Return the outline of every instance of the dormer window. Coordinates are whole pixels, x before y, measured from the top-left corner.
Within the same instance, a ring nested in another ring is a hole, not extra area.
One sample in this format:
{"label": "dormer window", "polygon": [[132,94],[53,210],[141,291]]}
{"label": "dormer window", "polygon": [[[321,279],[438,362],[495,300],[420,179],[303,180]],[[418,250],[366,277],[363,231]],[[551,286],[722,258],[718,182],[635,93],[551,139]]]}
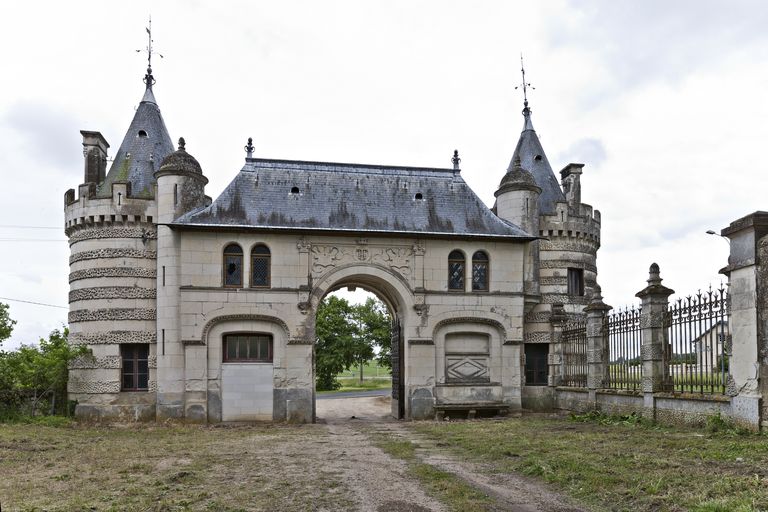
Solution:
{"label": "dormer window", "polygon": [[139,130],[138,135],[139,138],[145,138],[149,136],[145,130]]}

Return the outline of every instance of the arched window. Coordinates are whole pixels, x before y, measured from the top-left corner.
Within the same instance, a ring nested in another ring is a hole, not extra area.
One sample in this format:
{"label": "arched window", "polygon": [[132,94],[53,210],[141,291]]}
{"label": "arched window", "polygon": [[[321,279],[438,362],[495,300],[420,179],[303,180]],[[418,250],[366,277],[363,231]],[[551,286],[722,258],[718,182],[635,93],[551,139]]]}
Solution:
{"label": "arched window", "polygon": [[255,246],[251,252],[251,287],[269,287],[271,282],[270,276],[271,272],[271,256],[269,248],[261,244]]}
{"label": "arched window", "polygon": [[448,261],[448,268],[449,272],[448,277],[448,286],[449,290],[464,291],[465,267],[465,256],[460,250],[454,250],[449,254]]}
{"label": "arched window", "polygon": [[223,255],[223,276],[224,286],[235,287],[242,287],[243,279],[243,252],[240,246],[234,243],[226,246]]}
{"label": "arched window", "polygon": [[473,254],[472,261],[472,291],[488,291],[489,287],[488,271],[489,267],[489,259],[487,254],[482,251],[478,251]]}

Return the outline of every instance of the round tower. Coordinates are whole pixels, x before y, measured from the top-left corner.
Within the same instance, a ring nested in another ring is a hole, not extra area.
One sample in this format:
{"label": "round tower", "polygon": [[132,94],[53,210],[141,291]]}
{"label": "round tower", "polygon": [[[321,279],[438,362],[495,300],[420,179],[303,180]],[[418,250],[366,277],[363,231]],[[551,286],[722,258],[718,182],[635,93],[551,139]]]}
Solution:
{"label": "round tower", "polygon": [[[186,390],[184,369],[194,367],[192,360],[195,347],[183,347],[179,319],[181,250],[179,235],[168,225],[182,215],[206,205],[204,188],[208,181],[203,175],[200,163],[185,150],[185,139],[180,138],[177,150],[164,158],[154,176],[157,182],[158,228],[157,275],[157,330],[159,338],[157,360],[158,374],[156,416],[158,420],[184,417],[190,421],[206,422],[207,399],[206,392],[207,382],[200,382],[191,390]],[[204,356],[197,359],[198,362],[207,360]],[[193,380],[188,375],[186,381]]]}
{"label": "round tower", "polygon": [[78,194],[71,188],[65,195],[65,230],[70,246],[69,342],[74,345],[86,345],[93,354],[73,362],[68,388],[70,399],[77,401],[76,415],[83,418],[104,419],[153,419],[155,414],[156,308],[157,249],[156,242],[157,208],[154,175],[156,164],[172,151],[172,145],[152,91],[154,79],[149,68],[145,77],[146,89],[129,128],[107,174],[106,172],[108,143],[99,132],[82,131],[85,161],[84,183],[80,185]]}

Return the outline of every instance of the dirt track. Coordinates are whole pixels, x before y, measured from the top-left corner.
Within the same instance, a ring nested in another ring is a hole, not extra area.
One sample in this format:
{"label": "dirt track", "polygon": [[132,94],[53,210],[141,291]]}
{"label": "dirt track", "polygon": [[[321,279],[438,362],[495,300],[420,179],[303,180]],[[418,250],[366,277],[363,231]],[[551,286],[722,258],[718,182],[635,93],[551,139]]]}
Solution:
{"label": "dirt track", "polygon": [[427,495],[414,480],[405,473],[407,467],[404,462],[391,457],[373,445],[370,433],[381,433],[408,441],[416,445],[416,453],[421,462],[452,474],[495,500],[490,510],[520,512],[576,512],[580,510],[563,497],[529,479],[516,475],[488,475],[480,465],[458,460],[428,440],[415,434],[407,428],[407,424],[391,419],[389,397],[347,398],[317,401],[318,422],[325,424],[331,436],[333,446],[340,451],[338,461],[364,511],[386,512],[413,511],[443,511],[446,507]]}

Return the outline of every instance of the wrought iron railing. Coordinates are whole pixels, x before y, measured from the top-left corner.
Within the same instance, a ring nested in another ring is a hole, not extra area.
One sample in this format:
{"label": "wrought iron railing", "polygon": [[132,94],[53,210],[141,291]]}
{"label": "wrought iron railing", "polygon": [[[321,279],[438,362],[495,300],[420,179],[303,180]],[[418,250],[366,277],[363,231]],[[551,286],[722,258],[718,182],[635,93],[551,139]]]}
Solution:
{"label": "wrought iron railing", "polygon": [[729,308],[728,299],[725,287],[722,284],[719,290],[700,291],[695,295],[679,299],[669,305],[668,312],[665,320],[669,335],[669,342],[665,359],[668,363],[670,381],[673,391],[695,393],[724,393],[729,365],[730,341]]}
{"label": "wrought iron railing", "polygon": [[608,315],[607,320],[608,342],[608,362],[607,377],[604,384],[607,389],[641,390],[643,364],[641,351],[642,339],[642,332],[640,328],[640,317],[641,309],[633,307]]}
{"label": "wrought iron railing", "polygon": [[587,359],[587,347],[586,322],[582,320],[580,321],[575,321],[565,325],[562,332],[562,350],[563,364],[562,385],[570,387],[586,387],[588,370]]}

